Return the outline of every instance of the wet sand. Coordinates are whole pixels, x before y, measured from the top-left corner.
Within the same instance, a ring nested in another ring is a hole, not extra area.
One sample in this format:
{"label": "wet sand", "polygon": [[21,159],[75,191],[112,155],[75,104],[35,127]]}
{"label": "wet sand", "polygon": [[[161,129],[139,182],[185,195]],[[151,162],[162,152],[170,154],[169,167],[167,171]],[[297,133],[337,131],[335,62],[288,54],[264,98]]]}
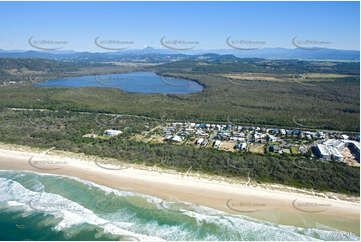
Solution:
{"label": "wet sand", "polygon": [[314,228],[321,224],[360,235],[360,203],[347,201],[330,199],[293,192],[272,190],[241,184],[235,184],[205,179],[200,176],[186,176],[182,173],[172,174],[164,172],[141,169],[136,169],[132,167],[116,167],[93,161],[77,159],[62,155],[41,155],[35,152],[10,150],[0,148],[0,170],[22,170],[53,174],[73,176],[102,185],[114,188],[142,193],[173,201],[183,201],[205,206],[230,213],[243,215],[280,224]]}

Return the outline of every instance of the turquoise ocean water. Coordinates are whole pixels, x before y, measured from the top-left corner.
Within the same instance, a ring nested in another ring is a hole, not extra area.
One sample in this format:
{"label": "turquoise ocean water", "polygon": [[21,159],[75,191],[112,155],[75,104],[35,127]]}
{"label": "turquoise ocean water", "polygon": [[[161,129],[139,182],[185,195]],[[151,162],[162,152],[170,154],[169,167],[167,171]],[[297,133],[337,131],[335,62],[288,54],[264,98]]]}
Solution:
{"label": "turquoise ocean water", "polygon": [[0,171],[0,240],[142,240],[282,240],[301,240],[305,241],[316,240],[361,240],[358,236],[323,226],[315,228],[301,228],[276,224],[238,215],[233,215],[212,209],[185,203],[176,203],[159,199],[155,197],[127,191],[122,191],[102,186],[76,178],[66,176],[46,175],[33,172],[15,171]]}

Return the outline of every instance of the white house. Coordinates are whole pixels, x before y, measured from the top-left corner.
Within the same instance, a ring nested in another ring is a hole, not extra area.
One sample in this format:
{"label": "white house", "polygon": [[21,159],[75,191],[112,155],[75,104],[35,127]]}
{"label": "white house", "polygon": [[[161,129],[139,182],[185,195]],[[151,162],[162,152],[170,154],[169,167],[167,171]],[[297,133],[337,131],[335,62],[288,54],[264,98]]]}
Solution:
{"label": "white house", "polygon": [[199,138],[196,142],[196,144],[200,144],[205,140],[203,138]]}
{"label": "white house", "polygon": [[262,138],[266,137],[266,134],[259,133],[255,133],[254,136],[255,139],[262,139]]}
{"label": "white house", "polygon": [[104,134],[110,136],[114,136],[121,135],[123,132],[119,130],[106,130],[105,129]]}
{"label": "white house", "polygon": [[233,141],[237,142],[238,141],[245,141],[245,138],[239,137],[230,137],[230,140]]}
{"label": "white house", "polygon": [[222,141],[216,140],[213,145],[213,147],[217,148],[218,147],[220,146],[221,142]]}
{"label": "white house", "polygon": [[183,140],[180,136],[176,135],[171,135],[165,138],[165,140],[167,140],[177,142],[181,142]]}
{"label": "white house", "polygon": [[267,137],[270,142],[274,142],[277,141],[277,137],[276,137],[272,135],[267,135]]}
{"label": "white house", "polygon": [[174,123],[172,123],[172,125],[173,127],[182,126],[183,124],[184,123],[176,122]]}
{"label": "white house", "polygon": [[180,136],[176,135],[172,136],[172,139],[170,140],[177,142],[181,142],[183,140]]}
{"label": "white house", "polygon": [[340,136],[343,138],[341,139],[348,140],[349,138],[349,136],[344,134]]}
{"label": "white house", "polygon": [[197,135],[203,136],[207,136],[208,134],[202,130],[198,130],[194,133]]}
{"label": "white house", "polygon": [[316,137],[323,138],[325,137],[325,134],[323,133],[324,132],[318,131],[316,135],[318,136]]}

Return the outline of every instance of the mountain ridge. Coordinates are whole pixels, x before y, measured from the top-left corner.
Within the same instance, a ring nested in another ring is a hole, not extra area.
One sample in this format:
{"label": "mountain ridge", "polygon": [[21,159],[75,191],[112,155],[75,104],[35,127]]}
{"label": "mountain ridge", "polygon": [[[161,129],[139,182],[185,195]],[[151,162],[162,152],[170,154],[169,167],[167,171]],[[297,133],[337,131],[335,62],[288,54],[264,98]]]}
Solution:
{"label": "mountain ridge", "polygon": [[221,49],[205,50],[182,50],[158,49],[150,47],[147,47],[143,49],[130,49],[121,51],[105,52],[94,52],[67,50],[48,51],[32,50],[4,50],[0,49],[0,58],[34,58],[57,59],[64,59],[62,60],[71,59],[75,60],[78,59],[89,59],[102,57],[107,58],[112,57],[116,59],[117,56],[144,55],[187,55],[191,56],[198,55],[216,54],[221,55],[232,55],[239,58],[252,58],[275,59],[293,59],[316,60],[329,60],[360,61],[360,51],[354,50],[329,49],[327,48],[313,49],[313,50],[297,48],[292,49],[282,48],[263,48],[252,50]]}

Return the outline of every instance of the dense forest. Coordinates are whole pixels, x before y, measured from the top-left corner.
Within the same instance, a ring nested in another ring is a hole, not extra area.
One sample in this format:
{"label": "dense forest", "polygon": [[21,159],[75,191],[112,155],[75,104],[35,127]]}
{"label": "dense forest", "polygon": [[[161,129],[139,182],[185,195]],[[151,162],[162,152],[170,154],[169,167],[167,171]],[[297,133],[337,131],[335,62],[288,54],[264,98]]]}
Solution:
{"label": "dense forest", "polygon": [[201,93],[189,94],[150,94],[130,93],[114,88],[87,87],[83,88],[61,88],[22,86],[5,86],[0,88],[0,107],[11,107],[42,108],[81,111],[119,113],[140,115],[157,118],[164,116],[171,120],[188,120],[210,122],[229,122],[247,125],[269,125],[300,128],[299,123],[306,126],[322,129],[350,131],[359,132],[359,95],[360,85],[358,80],[344,79],[326,82],[316,82],[311,86],[291,82],[253,81],[243,80],[231,81],[223,77],[208,75],[184,74],[172,73],[172,75],[198,81],[205,87]]}
{"label": "dense forest", "polygon": [[[192,167],[192,170],[244,179],[249,176],[256,182],[274,182],[299,187],[352,194],[359,194],[359,168],[352,167],[336,162],[323,162],[296,156],[229,152],[212,149],[166,143],[149,143],[130,138],[136,134],[148,130],[162,122],[169,121],[218,122],[259,126],[269,125],[301,128],[305,126],[317,129],[326,129],[359,132],[360,99],[359,62],[325,62],[289,60],[268,60],[252,58],[240,59],[233,56],[204,55],[191,57],[187,60],[173,61],[169,60],[165,63],[144,65],[132,64],[80,62],[33,59],[0,59],[0,141],[46,148],[55,147],[62,150],[115,158],[120,161],[160,166],[184,171]],[[116,88],[88,87],[81,88],[49,87],[36,87],[31,84],[50,79],[86,75],[130,72],[133,71],[152,71],[164,76],[177,77],[195,81],[204,87],[203,92],[190,94],[143,94],[126,92]],[[91,133],[102,134],[103,130],[111,128],[124,130],[124,135],[108,139],[83,138],[84,134]],[[270,81],[262,78],[250,80],[228,78],[222,74],[239,74],[246,73],[267,73],[277,80]],[[306,82],[288,80],[289,75],[301,76],[305,73],[326,73],[326,78],[317,79],[311,76]],[[13,111],[8,108],[26,108],[55,110],[54,112],[42,111]],[[129,115],[117,119],[104,113]],[[301,169],[306,166],[312,169]]]}
{"label": "dense forest", "polygon": [[[120,65],[112,63],[74,62],[64,62],[52,60],[34,59],[0,59],[0,79],[7,85],[2,85],[0,89],[0,107],[44,108],[66,110],[134,114],[156,118],[165,117],[171,120],[188,120],[210,122],[229,122],[241,124],[260,125],[270,125],[299,128],[303,126],[325,129],[359,132],[360,92],[359,62],[304,61],[298,60],[269,60],[253,58],[240,59],[231,55],[219,55],[209,54],[200,56],[186,56],[189,60],[176,61],[160,64],[142,65],[128,64]],[[33,87],[32,83],[54,78],[111,73],[131,72],[129,71],[153,71],[165,76],[171,76],[193,80],[204,86],[203,92],[192,94],[150,94],[130,93],[114,88],[87,87],[83,88],[63,88]],[[232,79],[219,74],[240,73],[244,72],[267,73],[276,79],[288,74],[297,75],[304,73],[324,73],[331,76],[327,78],[310,78],[307,82],[297,81],[268,81],[261,78],[253,80]],[[9,84],[9,81],[23,82],[23,84]],[[343,76],[335,78],[335,74]]]}
{"label": "dense forest", "polygon": [[[3,108],[0,113],[0,142],[13,143],[45,148],[56,147],[56,149],[74,152],[82,152],[86,154],[115,158],[122,162],[136,163],[151,166],[155,165],[185,172],[191,167],[193,171],[238,178],[244,180],[248,176],[255,182],[273,182],[297,187],[310,188],[321,191],[329,191],[355,195],[359,195],[360,169],[338,162],[329,162],[304,158],[296,156],[282,155],[261,155],[249,153],[229,152],[206,148],[197,148],[193,146],[179,145],[168,143],[148,143],[130,138],[143,131],[148,131],[158,125],[160,121],[144,118],[121,116],[116,117],[108,115],[87,113],[35,111],[15,111]],[[108,128],[124,130],[124,135],[108,139],[96,138],[84,138],[83,135],[90,133],[101,134]]]}
{"label": "dense forest", "polygon": [[270,60],[255,58],[237,58],[231,55],[220,56],[213,54],[208,55],[204,55],[202,59],[197,58],[193,58],[189,60],[184,60],[167,63],[156,66],[155,70],[162,72],[175,72],[199,74],[220,73],[240,73],[244,72],[257,73],[295,74],[306,73],[324,73],[358,75],[360,74],[360,62],[344,62],[322,61],[285,60]]}
{"label": "dense forest", "polygon": [[88,75],[111,73],[115,73],[127,71],[132,71],[133,67],[127,67],[125,70],[121,67],[105,63],[82,62],[66,61],[61,61],[42,59],[22,59],[0,58],[0,86],[14,82],[15,84],[28,85],[50,79],[64,78],[68,77]]}

